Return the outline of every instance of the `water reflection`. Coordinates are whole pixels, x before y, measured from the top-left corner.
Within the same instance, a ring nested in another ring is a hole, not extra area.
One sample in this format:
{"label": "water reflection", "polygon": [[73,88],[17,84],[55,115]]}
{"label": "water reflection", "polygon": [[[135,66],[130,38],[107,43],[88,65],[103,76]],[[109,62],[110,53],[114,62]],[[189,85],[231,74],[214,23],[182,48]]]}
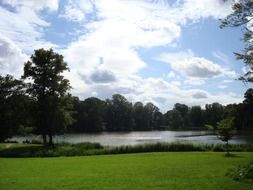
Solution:
{"label": "water reflection", "polygon": [[[54,139],[55,142],[67,142],[71,143],[88,142],[98,142],[104,145],[116,146],[123,145],[131,145],[147,143],[164,142],[174,142],[178,141],[183,142],[191,142],[196,143],[215,144],[222,142],[214,135],[208,131],[149,131],[147,132],[107,132],[92,134],[70,134],[55,136]],[[236,135],[230,142],[232,144],[253,144],[253,132],[248,132],[246,133],[241,133]],[[41,140],[40,136],[28,136],[24,137],[14,137],[10,140],[15,140],[19,142],[26,140],[26,139],[30,141],[34,139],[35,140]]]}

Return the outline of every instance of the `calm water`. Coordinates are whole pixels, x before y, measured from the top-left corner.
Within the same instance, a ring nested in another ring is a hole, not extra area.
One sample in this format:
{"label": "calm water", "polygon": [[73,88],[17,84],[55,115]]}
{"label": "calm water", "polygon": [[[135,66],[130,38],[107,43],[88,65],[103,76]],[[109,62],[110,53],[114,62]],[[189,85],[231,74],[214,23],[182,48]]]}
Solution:
{"label": "calm water", "polygon": [[[201,143],[210,144],[216,144],[222,142],[214,135],[213,135],[208,131],[149,131],[147,132],[106,132],[95,134],[71,134],[56,136],[54,138],[54,142],[67,142],[71,143],[88,142],[97,142],[103,145],[117,146],[122,145],[131,145],[147,143],[164,142],[174,142],[178,141],[185,142]],[[243,133],[235,135],[230,142],[232,144],[253,144],[253,132],[246,132],[248,133]],[[14,137],[9,140],[15,140],[19,142],[26,140],[30,140],[34,139],[37,140],[41,140],[40,136],[28,136],[26,137]]]}

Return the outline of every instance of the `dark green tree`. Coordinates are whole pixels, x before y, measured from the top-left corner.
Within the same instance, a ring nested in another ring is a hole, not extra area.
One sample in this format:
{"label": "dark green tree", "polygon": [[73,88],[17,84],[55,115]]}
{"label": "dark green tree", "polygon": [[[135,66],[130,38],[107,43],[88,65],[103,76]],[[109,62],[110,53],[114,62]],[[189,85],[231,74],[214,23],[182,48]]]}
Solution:
{"label": "dark green tree", "polygon": [[207,128],[215,131],[217,135],[218,138],[223,141],[226,142],[226,151],[228,156],[229,154],[229,143],[228,145],[229,140],[231,140],[235,133],[234,128],[234,123],[233,125],[234,119],[235,118],[227,118],[223,119],[217,123],[216,127],[215,127],[211,125],[206,125]]}
{"label": "dark green tree", "polygon": [[158,112],[155,112],[153,120],[153,129],[156,130],[162,130],[163,128],[164,120],[163,115],[160,111],[156,111]]}
{"label": "dark green tree", "polygon": [[194,106],[190,109],[189,118],[190,122],[192,127],[195,128],[200,128],[204,126],[203,112],[200,106]]}
{"label": "dark green tree", "polygon": [[90,97],[81,102],[80,108],[78,112],[78,118],[77,123],[79,131],[80,132],[96,132],[103,131],[104,129],[104,117],[105,105],[104,101],[101,100],[95,97]]}
{"label": "dark green tree", "polygon": [[106,129],[109,131],[130,131],[133,129],[134,125],[134,121],[132,108],[132,104],[123,96],[119,94],[114,94],[111,100],[106,100],[106,111],[105,115]]}
{"label": "dark green tree", "polygon": [[48,143],[47,142],[47,135],[49,138],[49,144],[52,145],[53,143],[53,136],[58,133],[63,132],[67,125],[71,124],[72,120],[71,114],[70,110],[72,105],[70,96],[67,93],[71,88],[68,80],[64,78],[62,74],[64,71],[68,71],[67,63],[64,60],[63,56],[55,52],[51,49],[47,50],[43,49],[34,50],[34,54],[32,55],[30,60],[25,63],[24,68],[24,75],[21,77],[24,79],[28,79],[32,82],[29,83],[28,92],[36,101],[35,116],[35,120],[36,132],[42,135],[44,144]]}
{"label": "dark green tree", "polygon": [[28,97],[25,96],[25,86],[23,82],[19,80],[15,79],[11,76],[9,75],[5,75],[7,76],[0,76],[0,142],[1,142],[10,137],[14,135],[17,135],[18,131],[21,126],[25,126],[29,121],[28,121],[27,104]]}
{"label": "dark green tree", "polygon": [[253,129],[253,89],[251,88],[249,89],[245,92],[244,97],[245,98],[243,102],[243,114],[246,119],[247,127],[249,129]]}
{"label": "dark green tree", "polygon": [[165,114],[164,118],[165,116],[165,125],[167,125],[169,129],[175,130],[182,129],[184,126],[184,121],[182,116],[178,110],[174,109],[169,111]]}
{"label": "dark green tree", "polygon": [[182,128],[186,128],[189,127],[190,123],[189,125],[189,118],[188,116],[189,112],[189,108],[188,106],[184,104],[177,103],[174,105],[174,109],[178,111],[180,114],[183,120],[183,124]]}
{"label": "dark green tree", "polygon": [[215,126],[216,126],[217,122],[219,122],[222,118],[223,120],[224,111],[224,107],[220,104],[216,102],[217,103],[207,104],[205,106],[205,110],[204,114],[205,120],[205,124],[209,124]]}
{"label": "dark green tree", "polygon": [[243,51],[240,53],[235,53],[237,59],[243,60],[246,65],[247,67],[248,65],[248,71],[241,77],[239,79],[246,82],[253,82],[253,29],[252,31],[253,25],[253,21],[252,23],[253,17],[253,1],[251,0],[240,0],[233,4],[233,12],[224,19],[222,20],[221,27],[228,27],[226,26],[234,27],[243,26],[244,28],[244,35],[243,39],[245,43],[245,47]]}
{"label": "dark green tree", "polygon": [[145,118],[146,118],[148,122],[147,129],[148,130],[154,130],[156,125],[156,116],[159,111],[159,108],[152,103],[150,102],[148,102],[144,107]]}
{"label": "dark green tree", "polygon": [[134,126],[134,130],[138,131],[142,131],[149,130],[149,123],[148,112],[145,108],[144,110],[144,106],[142,102],[136,102],[133,107]]}

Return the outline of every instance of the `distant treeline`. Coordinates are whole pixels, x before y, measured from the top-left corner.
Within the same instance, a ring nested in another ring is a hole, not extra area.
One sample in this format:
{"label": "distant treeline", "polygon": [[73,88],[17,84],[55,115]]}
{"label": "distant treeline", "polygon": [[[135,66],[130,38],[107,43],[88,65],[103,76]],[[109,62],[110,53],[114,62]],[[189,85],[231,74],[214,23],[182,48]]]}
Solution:
{"label": "distant treeline", "polygon": [[[72,116],[73,122],[58,132],[63,133],[83,133],[90,132],[113,131],[139,131],[162,130],[183,130],[187,129],[194,130],[205,130],[205,124],[209,124],[215,126],[217,122],[224,118],[231,117],[235,117],[235,128],[239,130],[246,129],[253,129],[253,89],[248,89],[245,95],[245,100],[239,104],[232,104],[225,106],[218,103],[206,104],[204,110],[199,106],[194,106],[190,107],[184,104],[176,103],[172,109],[163,114],[158,110],[160,109],[151,102],[144,104],[141,102],[131,103],[123,96],[119,94],[113,95],[111,99],[102,100],[93,96],[82,101],[77,97],[67,95],[68,101],[70,105],[68,109]],[[35,99],[28,95],[22,90],[25,86],[19,81],[14,79],[10,76],[0,77],[0,128],[1,139],[3,140],[14,135],[25,135],[31,133],[40,134],[35,125],[34,115],[37,104]]]}
{"label": "distant treeline", "polygon": [[71,88],[69,80],[63,76],[63,72],[70,70],[62,55],[56,53],[51,49],[47,50],[43,49],[35,50],[29,61],[24,63],[24,73],[20,79],[16,79],[9,75],[3,76],[0,75],[0,142],[14,135],[38,134],[42,136],[44,144],[53,145],[53,136],[57,134],[79,132],[124,131],[174,130],[182,130],[186,129],[197,130],[204,129],[206,124],[214,126],[220,121],[225,118],[233,119],[234,127],[239,130],[244,129],[253,129],[253,89],[248,89],[244,96],[245,100],[241,103],[224,106],[218,103],[206,104],[204,110],[199,106],[190,107],[184,104],[176,103],[173,109],[168,111],[164,114],[160,112],[159,108],[150,102],[145,104],[141,102],[131,103],[123,96],[119,94],[113,95],[111,99],[102,100],[95,97],[91,97],[84,100],[72,96],[69,92]]}
{"label": "distant treeline", "polygon": [[131,103],[123,96],[119,94],[112,95],[112,98],[104,101],[95,97],[91,97],[81,101],[78,97],[73,97],[73,114],[75,122],[68,128],[67,132],[89,132],[112,131],[138,131],[161,130],[205,130],[205,124],[213,125],[214,126],[221,120],[228,117],[234,118],[234,127],[239,130],[246,129],[253,129],[253,90],[249,89],[245,94],[245,100],[239,104],[231,104],[224,106],[218,103],[206,104],[204,109],[199,106],[194,106],[190,107],[184,104],[178,103],[174,105],[173,109],[168,111],[164,114],[160,112],[158,107],[151,102],[144,104],[141,102]]}

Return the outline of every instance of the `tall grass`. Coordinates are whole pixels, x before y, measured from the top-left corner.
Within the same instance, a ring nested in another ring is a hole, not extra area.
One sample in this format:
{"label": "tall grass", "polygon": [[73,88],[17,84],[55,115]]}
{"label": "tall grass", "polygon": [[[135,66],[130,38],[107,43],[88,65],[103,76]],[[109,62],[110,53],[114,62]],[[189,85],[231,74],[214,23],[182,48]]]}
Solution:
{"label": "tall grass", "polygon": [[[148,144],[130,145],[114,147],[107,146],[103,146],[98,143],[90,143],[86,142],[84,143],[73,144],[67,143],[61,143],[57,144],[53,147],[48,147],[40,145],[33,146],[35,145],[18,146],[6,148],[1,147],[0,152],[0,157],[48,157],[71,156],[85,156],[90,155],[113,154],[140,153],[149,152],[173,152],[196,151],[203,151],[226,152],[226,147],[222,144],[212,145],[202,144],[182,143],[178,142],[172,143],[160,143]],[[230,145],[230,152],[242,152],[253,151],[253,145]]]}

